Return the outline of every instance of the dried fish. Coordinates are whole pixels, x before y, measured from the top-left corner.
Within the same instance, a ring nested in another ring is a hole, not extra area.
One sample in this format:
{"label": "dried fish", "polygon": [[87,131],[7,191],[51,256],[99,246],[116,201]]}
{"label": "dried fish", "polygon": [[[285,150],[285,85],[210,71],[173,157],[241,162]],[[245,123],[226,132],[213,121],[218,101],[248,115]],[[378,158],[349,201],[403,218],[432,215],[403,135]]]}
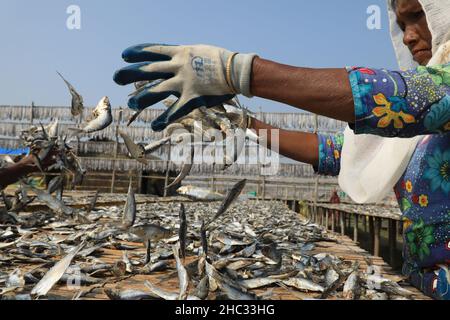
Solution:
{"label": "dried fish", "polygon": [[107,288],[103,290],[110,300],[152,300],[160,298],[157,295],[142,291],[128,289],[130,290],[123,290],[123,291]]}
{"label": "dried fish", "polygon": [[219,217],[225,213],[231,205],[239,196],[244,188],[246,184],[247,180],[244,179],[234,185],[223,201],[214,217],[211,220],[206,226],[208,227],[210,223],[214,221]]}
{"label": "dried fish", "polygon": [[300,278],[296,277],[297,278],[293,278],[286,280],[282,280],[282,283],[288,286],[293,287],[301,291],[312,292],[324,292],[325,288],[322,286],[313,282],[310,280],[304,278]]}
{"label": "dried fish", "polygon": [[186,196],[195,200],[217,201],[223,200],[224,196],[221,194],[205,189],[192,186],[181,186],[177,191],[178,194]]}
{"label": "dried fish", "polygon": [[[179,295],[180,294],[176,293],[169,292],[158,287],[157,287],[147,280],[145,283],[146,287],[150,290],[151,293],[165,300],[177,300],[179,299]],[[187,296],[187,300],[200,300],[198,297],[192,296]]]}
{"label": "dried fish", "polygon": [[272,284],[280,282],[279,281],[279,279],[267,278],[257,278],[253,279],[243,280],[240,283],[244,288],[249,289],[256,289],[272,285]]}
{"label": "dried fish", "polygon": [[134,225],[136,218],[136,203],[135,194],[133,188],[132,181],[130,178],[130,182],[126,202],[124,208],[122,222],[122,226],[125,230],[128,229]]}
{"label": "dried fish", "polygon": [[57,214],[61,215],[65,215],[71,217],[75,214],[75,210],[70,207],[69,207],[46,192],[35,188],[31,186],[26,184],[22,184],[23,188],[34,192],[39,200],[43,201],[47,206]]}
{"label": "dried fish", "polygon": [[51,288],[59,281],[66,271],[73,259],[78,253],[85,245],[83,241],[79,246],[75,248],[66,256],[52,267],[40,281],[32,290],[31,293],[32,296],[38,296],[38,297],[47,295]]}
{"label": "dried fish", "polygon": [[58,74],[63,80],[66,84],[72,97],[71,106],[71,112],[74,117],[81,115],[84,109],[83,102],[83,98],[67,80],[58,72],[57,71]]}
{"label": "dried fish", "polygon": [[176,265],[178,273],[180,288],[179,300],[186,300],[188,296],[188,292],[189,280],[187,272],[179,256],[179,252],[180,248],[178,244],[173,247],[174,256],[176,260]]}
{"label": "dried fish", "polygon": [[68,128],[77,134],[83,133],[88,134],[103,130],[109,126],[110,126],[113,121],[112,112],[111,106],[109,98],[105,96],[100,101],[97,106],[92,113],[91,118],[86,125],[84,125],[82,129],[74,128]]}
{"label": "dried fish", "polygon": [[209,293],[209,281],[208,276],[204,276],[200,281],[194,291],[193,296],[195,296],[202,300],[204,300],[208,297]]}
{"label": "dried fish", "polygon": [[186,257],[186,248],[187,242],[186,244],[187,238],[187,224],[185,208],[184,204],[181,204],[180,207],[179,218],[180,218],[179,239],[180,242],[181,256],[184,260]]}
{"label": "dried fish", "polygon": [[123,139],[128,151],[132,158],[141,163],[146,165],[149,163],[148,162],[145,158],[145,151],[143,147],[134,143],[134,142],[126,133],[119,129],[118,132],[122,138]]}
{"label": "dried fish", "polygon": [[358,271],[355,271],[350,274],[344,285],[343,291],[343,295],[345,299],[352,300],[358,299],[360,293],[359,280],[359,275]]}

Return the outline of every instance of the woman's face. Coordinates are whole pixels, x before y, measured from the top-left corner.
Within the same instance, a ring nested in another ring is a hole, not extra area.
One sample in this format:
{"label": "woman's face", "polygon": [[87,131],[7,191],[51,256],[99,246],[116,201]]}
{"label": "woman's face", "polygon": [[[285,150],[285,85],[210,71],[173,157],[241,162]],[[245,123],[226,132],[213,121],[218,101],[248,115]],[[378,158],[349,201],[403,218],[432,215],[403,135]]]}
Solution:
{"label": "woman's face", "polygon": [[432,57],[432,36],[427,24],[426,16],[421,5],[418,0],[396,0],[396,10],[397,22],[404,33],[403,43],[408,47],[412,54],[415,61],[421,65],[426,65]]}

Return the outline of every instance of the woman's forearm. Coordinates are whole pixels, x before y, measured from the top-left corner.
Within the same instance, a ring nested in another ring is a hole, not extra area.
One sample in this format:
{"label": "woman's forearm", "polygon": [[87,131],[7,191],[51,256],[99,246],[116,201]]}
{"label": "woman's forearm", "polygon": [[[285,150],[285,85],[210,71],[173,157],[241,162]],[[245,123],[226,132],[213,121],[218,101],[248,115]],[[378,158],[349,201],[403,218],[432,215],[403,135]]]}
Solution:
{"label": "woman's forearm", "polygon": [[255,58],[253,64],[251,91],[253,95],[287,104],[292,106],[318,114],[351,123],[354,123],[355,118],[354,113],[354,102],[351,88],[346,69],[313,69],[294,67],[281,64],[259,58]]}
{"label": "woman's forearm", "polygon": [[[262,136],[261,130],[266,130],[267,134],[267,147],[271,148],[275,142],[279,144],[279,153],[282,155],[297,161],[310,164],[314,166],[318,166],[319,158],[318,151],[319,145],[317,134],[294,131],[291,131],[279,129],[262,122],[256,119],[252,118],[250,129],[254,130],[258,136]],[[279,142],[272,141],[272,130],[279,130]]]}
{"label": "woman's forearm", "polygon": [[27,161],[22,161],[5,168],[0,169],[0,189],[3,189],[12,184],[18,182],[21,178],[38,171],[37,167],[33,165]]}

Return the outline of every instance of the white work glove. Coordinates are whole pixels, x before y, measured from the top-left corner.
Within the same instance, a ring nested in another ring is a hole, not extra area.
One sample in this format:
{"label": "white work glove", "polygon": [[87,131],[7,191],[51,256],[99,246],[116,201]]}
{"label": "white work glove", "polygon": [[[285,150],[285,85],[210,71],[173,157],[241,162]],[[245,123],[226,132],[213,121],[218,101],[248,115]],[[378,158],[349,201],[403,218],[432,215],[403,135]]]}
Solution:
{"label": "white work glove", "polygon": [[235,54],[225,49],[205,45],[179,46],[155,44],[145,44],[132,47],[124,51],[123,58],[126,62],[135,64],[117,71],[113,80],[120,85],[125,85],[141,81],[152,81],[146,88],[129,99],[128,106],[137,111],[142,110],[163,100],[174,94],[178,99],[172,106],[152,123],[152,129],[156,131],[162,131],[171,123],[188,114],[199,107],[213,107],[232,99],[235,95],[240,94],[251,97],[250,87],[252,64],[256,54]]}

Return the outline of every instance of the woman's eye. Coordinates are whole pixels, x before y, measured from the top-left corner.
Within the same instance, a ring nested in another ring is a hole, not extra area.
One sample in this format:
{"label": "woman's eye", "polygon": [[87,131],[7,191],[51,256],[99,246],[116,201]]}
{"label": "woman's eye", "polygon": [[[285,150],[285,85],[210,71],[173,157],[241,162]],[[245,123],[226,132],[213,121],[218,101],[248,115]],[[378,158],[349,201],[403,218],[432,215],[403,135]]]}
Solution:
{"label": "woman's eye", "polygon": [[415,13],[414,12],[414,16],[416,19],[420,19],[424,14],[424,11],[422,10],[420,11],[419,11]]}

